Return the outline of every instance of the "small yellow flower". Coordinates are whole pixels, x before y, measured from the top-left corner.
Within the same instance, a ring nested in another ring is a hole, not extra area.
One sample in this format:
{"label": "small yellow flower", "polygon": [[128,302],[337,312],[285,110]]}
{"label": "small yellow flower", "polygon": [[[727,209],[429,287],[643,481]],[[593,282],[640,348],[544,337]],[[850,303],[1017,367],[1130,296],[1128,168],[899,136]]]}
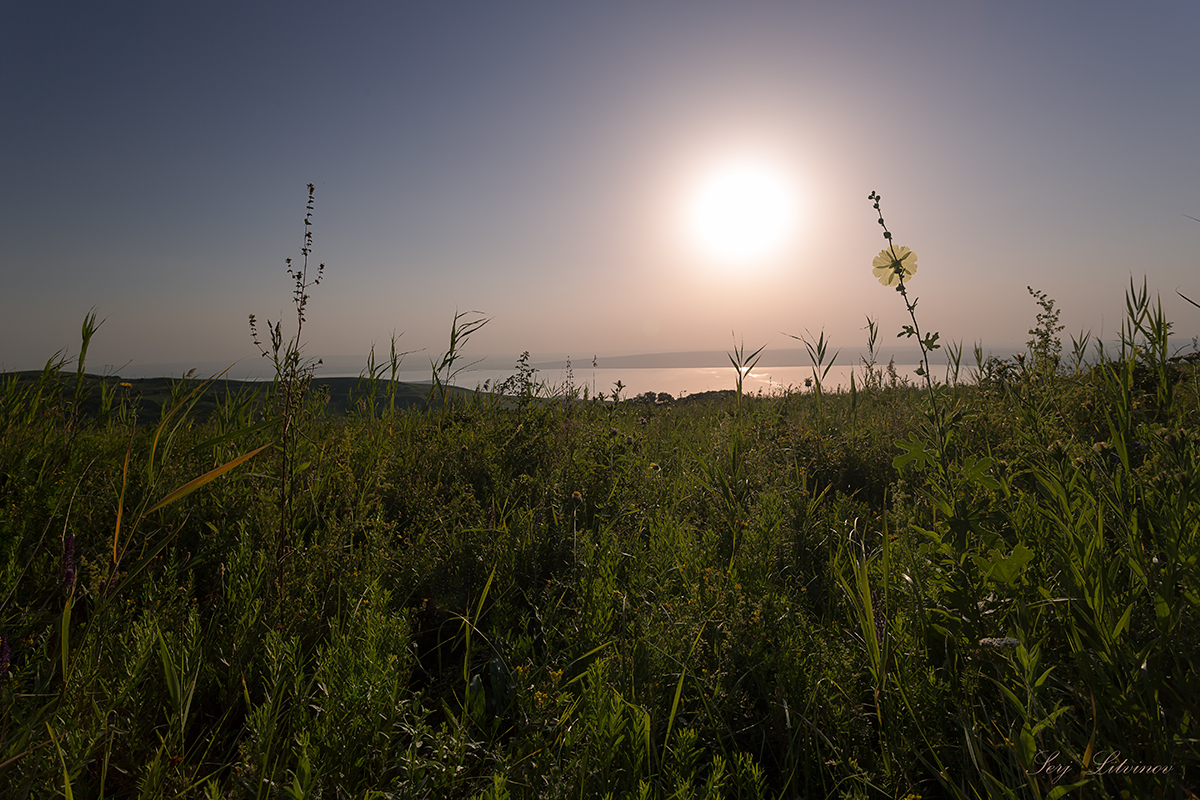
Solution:
{"label": "small yellow flower", "polygon": [[917,269],[917,258],[915,253],[906,247],[898,247],[894,245],[881,251],[872,262],[874,274],[883,286],[894,286],[899,284],[902,278],[906,283],[914,275]]}

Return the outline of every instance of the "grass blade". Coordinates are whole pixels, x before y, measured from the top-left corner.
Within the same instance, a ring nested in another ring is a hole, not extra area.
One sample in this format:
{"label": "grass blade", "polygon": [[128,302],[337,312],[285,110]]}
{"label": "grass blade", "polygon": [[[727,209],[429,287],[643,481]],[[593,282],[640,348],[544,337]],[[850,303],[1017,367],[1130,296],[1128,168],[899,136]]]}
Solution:
{"label": "grass blade", "polygon": [[61,623],[61,660],[62,672],[64,687],[68,679],[70,623],[71,617],[74,593],[73,592],[68,596],[65,603]]}
{"label": "grass blade", "polygon": [[73,800],[73,793],[64,754],[60,745],[59,745],[48,720],[45,724],[58,753],[63,772],[64,786],[64,794],[67,800]]}
{"label": "grass blade", "polygon": [[700,629],[689,651],[688,658],[681,667],[681,673],[675,689],[666,732],[664,739],[664,759],[665,757],[665,748],[669,745],[670,737],[676,717],[686,673],[686,664],[690,659],[703,634],[703,628]]}
{"label": "grass blade", "polygon": [[269,443],[241,456],[196,478],[173,491],[141,515],[142,519],[154,511],[178,500],[206,484],[230,471],[273,444]]}
{"label": "grass blade", "polygon": [[129,463],[133,442],[133,431],[131,428],[130,438],[125,457],[122,475],[122,485],[118,503],[117,516],[114,532],[113,541],[113,555],[112,557],[114,568],[118,561],[118,552],[119,536],[122,522],[123,514],[125,491],[127,484],[129,468]]}

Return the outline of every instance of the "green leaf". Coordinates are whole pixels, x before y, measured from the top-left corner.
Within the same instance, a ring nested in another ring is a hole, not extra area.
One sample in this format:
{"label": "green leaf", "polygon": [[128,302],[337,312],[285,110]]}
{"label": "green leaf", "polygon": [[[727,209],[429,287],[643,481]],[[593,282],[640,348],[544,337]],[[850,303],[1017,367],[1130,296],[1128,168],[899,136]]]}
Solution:
{"label": "green leaf", "polygon": [[1030,728],[1027,724],[1023,726],[1019,736],[1018,751],[1018,757],[1023,765],[1032,765],[1037,751],[1037,745]]}
{"label": "green leaf", "polygon": [[989,678],[1002,692],[1016,709],[1020,710],[1024,710],[1024,703],[1017,697],[1015,693],[1001,682],[994,679]]}
{"label": "green leaf", "polygon": [[68,680],[70,625],[74,593],[72,592],[67,598],[64,607],[61,622],[61,657],[62,675],[64,683]]}
{"label": "green leaf", "polygon": [[163,665],[164,675],[173,708],[177,711],[181,710],[182,701],[179,678],[168,647],[160,630],[156,631],[160,655]]}
{"label": "green leaf", "polygon": [[994,581],[1009,584],[1013,583],[1021,574],[1034,557],[1033,552],[1022,544],[1017,544],[1010,556],[1006,558],[997,552],[989,561],[990,566],[985,573],[985,578]]}
{"label": "green leaf", "polygon": [[1128,626],[1133,608],[1132,602],[1127,608],[1115,627],[1113,633],[1113,638],[1115,641]]}
{"label": "green leaf", "polygon": [[486,714],[486,694],[480,675],[474,675],[469,685],[467,706],[469,710],[470,718],[478,724],[480,724],[484,721]]}
{"label": "green leaf", "polygon": [[1046,681],[1050,674],[1056,667],[1051,667],[1046,669],[1038,679],[1033,684],[1034,688],[1038,688]]}
{"label": "green leaf", "polygon": [[1171,607],[1165,598],[1160,593],[1156,593],[1154,597],[1154,601],[1156,617],[1159,623],[1164,623],[1170,620],[1172,612]]}
{"label": "green leaf", "polygon": [[976,484],[991,490],[1000,490],[1000,483],[988,474],[994,461],[990,458],[977,458],[968,455],[963,461],[962,474],[965,478]]}
{"label": "green leaf", "polygon": [[73,800],[73,793],[68,770],[63,751],[56,738],[48,720],[45,724],[58,753],[63,772],[64,786],[64,796],[69,800]]}
{"label": "green leaf", "polygon": [[933,455],[925,449],[925,444],[916,438],[910,441],[904,440],[897,441],[897,446],[906,451],[893,460],[893,465],[897,470],[911,462],[916,462],[917,467],[924,467],[933,460]]}

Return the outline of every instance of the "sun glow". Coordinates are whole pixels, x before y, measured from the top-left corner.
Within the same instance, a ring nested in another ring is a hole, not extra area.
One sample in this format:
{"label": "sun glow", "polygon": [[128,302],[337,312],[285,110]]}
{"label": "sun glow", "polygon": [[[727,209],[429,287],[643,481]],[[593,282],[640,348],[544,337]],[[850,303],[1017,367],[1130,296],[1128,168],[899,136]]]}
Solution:
{"label": "sun glow", "polygon": [[686,235],[706,257],[722,262],[740,265],[765,259],[780,253],[793,237],[797,220],[797,204],[794,190],[783,169],[762,160],[727,161],[710,168],[697,181],[686,203],[684,217]]}

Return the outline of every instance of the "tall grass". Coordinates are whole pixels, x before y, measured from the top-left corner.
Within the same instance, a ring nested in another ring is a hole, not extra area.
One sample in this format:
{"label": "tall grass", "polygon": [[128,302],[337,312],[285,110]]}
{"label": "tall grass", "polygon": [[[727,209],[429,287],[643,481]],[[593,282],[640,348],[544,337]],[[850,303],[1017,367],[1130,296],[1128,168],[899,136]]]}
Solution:
{"label": "tall grass", "polygon": [[[918,386],[884,382],[871,363],[853,392],[739,394],[665,403],[587,400],[539,381],[525,357],[501,386],[457,400],[445,390],[477,320],[455,316],[447,355],[431,365],[444,386],[423,409],[369,402],[388,373],[369,362],[361,409],[332,419],[319,394],[307,391],[300,333],[308,278],[300,267],[297,331],[290,343],[271,325],[277,379],[267,400],[227,392],[207,420],[195,412],[206,383],[181,379],[154,428],[136,424],[139,406],[118,383],[107,412],[89,416],[82,364],[57,353],[37,376],[4,379],[0,416],[0,791],[4,797],[933,797],[1188,796],[1197,774],[1200,486],[1196,366],[1167,353],[1168,322],[1143,288],[1131,283],[1121,347],[1061,365],[1053,301],[1030,290],[1040,309],[1024,364],[978,361],[977,381]],[[917,327],[916,301],[901,291],[909,326],[926,348],[937,341]],[[734,350],[736,374],[761,354]]]}

